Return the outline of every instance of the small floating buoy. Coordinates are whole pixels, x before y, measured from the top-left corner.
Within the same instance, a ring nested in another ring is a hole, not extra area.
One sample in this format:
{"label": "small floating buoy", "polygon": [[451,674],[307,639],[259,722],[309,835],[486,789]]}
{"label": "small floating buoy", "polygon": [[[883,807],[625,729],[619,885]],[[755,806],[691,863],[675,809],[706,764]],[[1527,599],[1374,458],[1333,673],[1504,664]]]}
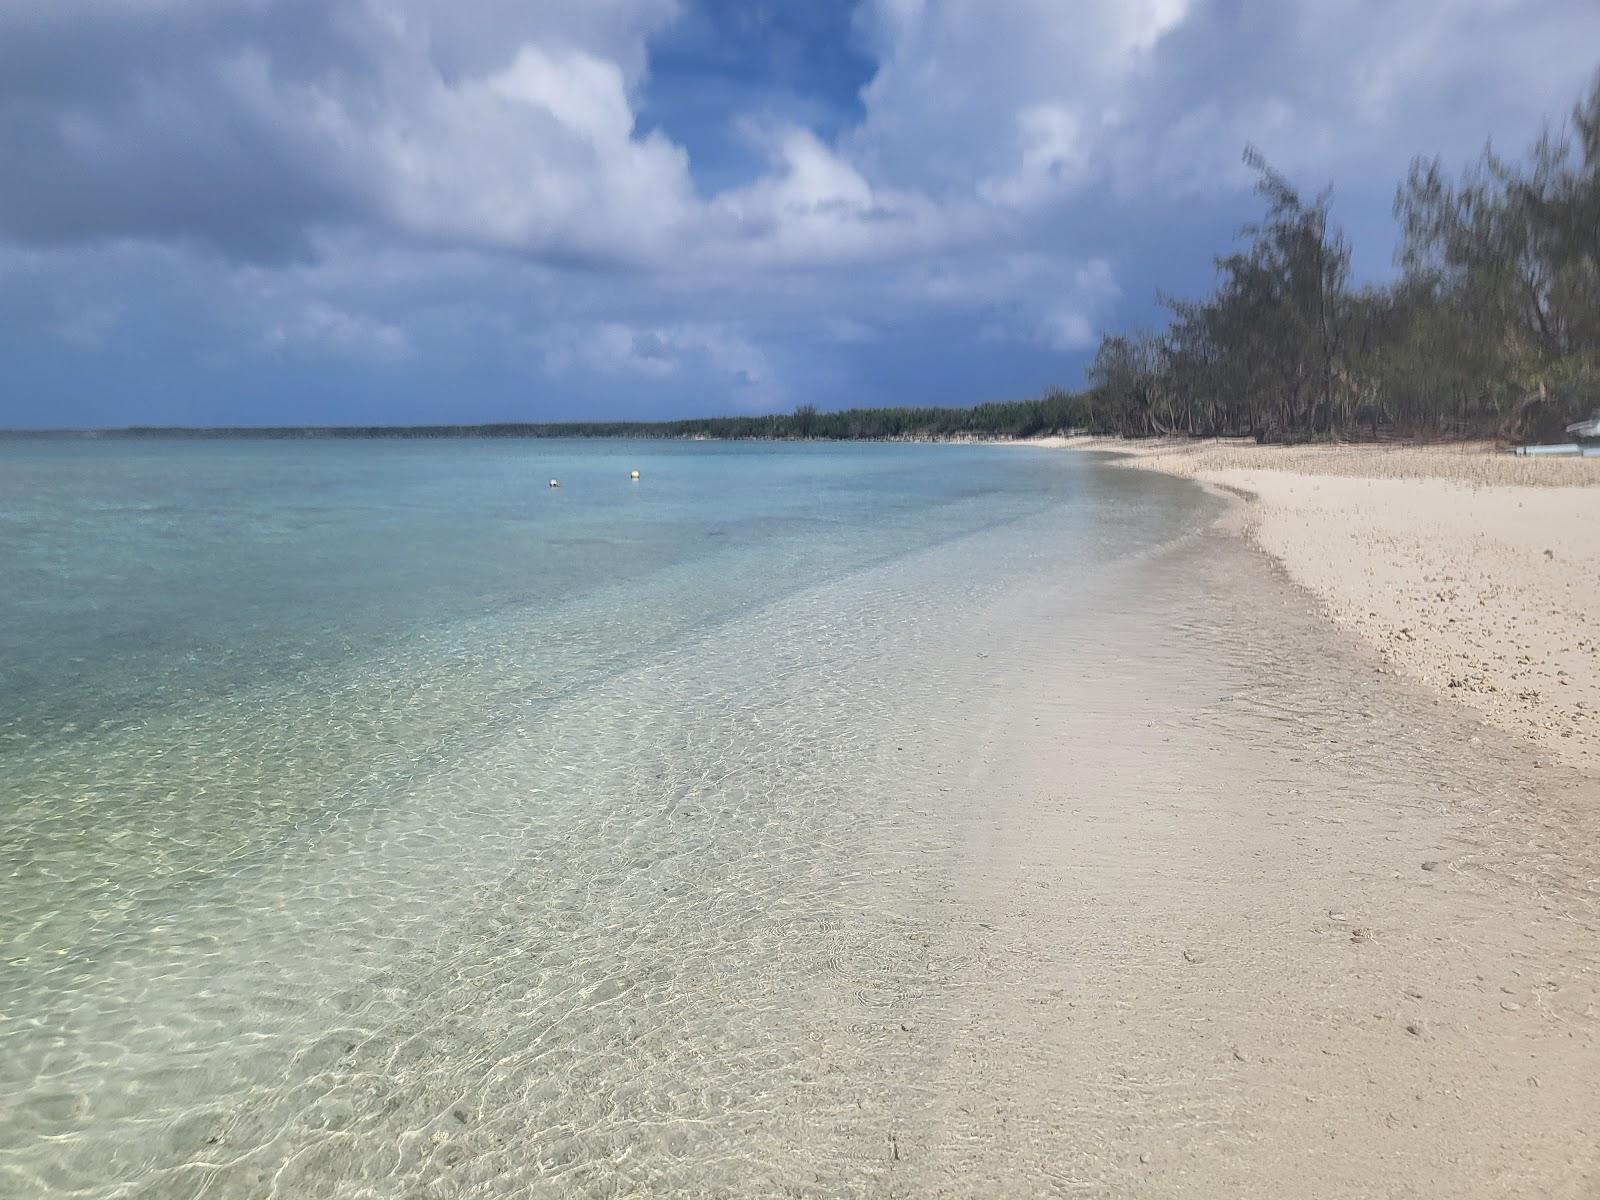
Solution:
{"label": "small floating buoy", "polygon": [[550,479],[548,486],[551,488],[559,488],[561,485],[558,479]]}
{"label": "small floating buoy", "polygon": [[630,472],[630,479],[637,481],[640,479],[640,473],[636,468]]}

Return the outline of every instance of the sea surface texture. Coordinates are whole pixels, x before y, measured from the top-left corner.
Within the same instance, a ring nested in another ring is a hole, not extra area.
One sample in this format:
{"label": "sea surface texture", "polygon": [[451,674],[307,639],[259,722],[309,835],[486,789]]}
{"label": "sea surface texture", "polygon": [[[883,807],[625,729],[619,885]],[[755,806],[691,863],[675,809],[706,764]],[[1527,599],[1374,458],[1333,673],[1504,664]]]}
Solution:
{"label": "sea surface texture", "polygon": [[882,1184],[898,1159],[895,1122],[931,1102],[940,1049],[904,1016],[908,998],[938,974],[920,933],[963,832],[974,696],[1005,685],[991,652],[1051,633],[996,626],[996,602],[1025,586],[1042,598],[1028,619],[1083,631],[1100,617],[1075,600],[1110,571],[1196,529],[1210,504],[1184,485],[1109,470],[1081,456],[997,447],[484,441],[25,441],[0,444],[0,1196],[315,1197],[558,1195],[841,1195]]}

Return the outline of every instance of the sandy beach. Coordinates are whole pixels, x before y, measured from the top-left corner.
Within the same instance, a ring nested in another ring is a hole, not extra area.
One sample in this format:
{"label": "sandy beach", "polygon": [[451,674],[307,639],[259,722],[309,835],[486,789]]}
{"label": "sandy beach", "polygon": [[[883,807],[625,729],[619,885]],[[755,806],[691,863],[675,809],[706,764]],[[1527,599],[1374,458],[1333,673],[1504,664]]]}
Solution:
{"label": "sandy beach", "polygon": [[1482,445],[1269,447],[1230,442],[1127,442],[1075,438],[1068,444],[1115,453],[1131,466],[1180,475],[1251,497],[1242,514],[1246,535],[1319,599],[1328,616],[1377,646],[1390,666],[1573,766],[1600,771],[1600,634],[1594,605],[1600,594],[1600,459],[1522,459]]}
{"label": "sandy beach", "polygon": [[[1595,559],[1581,527],[1593,492],[1485,482],[1519,466],[1451,452],[1307,452],[1289,460],[1233,447],[1144,448],[1135,462],[1256,495],[1201,535],[1171,546],[1106,599],[1120,614],[1114,629],[1035,640],[1012,659],[1009,689],[989,703],[983,751],[967,782],[976,798],[951,919],[934,936],[981,965],[961,975],[941,1125],[929,1133],[938,1195],[1594,1196],[1600,1180],[1594,1081],[1600,1068],[1600,789],[1582,760],[1594,659],[1563,657],[1584,634]],[[1474,706],[1502,693],[1449,687],[1446,670],[1555,693],[1547,705]],[[993,624],[1033,629],[1022,595]],[[1535,517],[1491,519],[1508,500]]]}

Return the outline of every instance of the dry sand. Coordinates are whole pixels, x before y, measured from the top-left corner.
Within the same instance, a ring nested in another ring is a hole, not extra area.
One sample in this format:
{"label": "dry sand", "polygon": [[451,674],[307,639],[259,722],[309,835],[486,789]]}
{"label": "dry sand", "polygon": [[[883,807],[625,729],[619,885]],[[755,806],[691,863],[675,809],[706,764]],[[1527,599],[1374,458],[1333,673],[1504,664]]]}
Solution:
{"label": "dry sand", "polygon": [[1497,726],[1530,738],[1551,755],[1590,771],[1600,770],[1600,459],[1526,459],[1478,445],[1421,447],[1393,446],[1262,447],[1239,442],[1124,442],[1076,438],[1070,444],[1116,452],[1131,465],[1184,476],[1250,496],[1245,517],[1248,537],[1282,564],[1291,578],[1317,596],[1328,615],[1376,645],[1394,668],[1461,702]]}

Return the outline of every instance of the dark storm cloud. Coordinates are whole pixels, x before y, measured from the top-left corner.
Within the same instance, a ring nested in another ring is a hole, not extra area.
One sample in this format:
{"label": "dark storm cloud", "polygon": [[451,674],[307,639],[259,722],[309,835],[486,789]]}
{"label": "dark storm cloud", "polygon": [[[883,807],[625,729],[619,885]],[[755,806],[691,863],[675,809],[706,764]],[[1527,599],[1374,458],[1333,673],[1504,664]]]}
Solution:
{"label": "dark storm cloud", "polygon": [[[497,155],[514,165],[531,190],[576,139],[531,141],[525,131],[552,120],[544,104],[581,126],[585,110],[608,102],[606,95],[561,88],[593,63],[615,73],[617,92],[644,67],[641,33],[671,16],[671,0],[590,0],[583,4],[482,0],[447,5],[419,0],[18,0],[0,11],[0,150],[8,169],[0,188],[0,238],[43,244],[123,237],[206,243],[230,256],[267,260],[297,253],[326,227],[406,225],[418,207],[451,208],[450,177],[458,170],[479,171]],[[512,114],[525,135],[519,143],[503,120],[475,145],[471,124],[493,116],[495,73],[510,70],[522,49],[542,45],[560,52],[548,74],[567,73]],[[419,224],[449,226],[433,212]],[[627,119],[609,136],[628,137]]]}
{"label": "dark storm cloud", "polygon": [[269,108],[250,102],[255,81],[300,82],[368,69],[370,50],[339,5],[313,0],[282,0],[275,4],[34,6],[0,17],[0,154],[9,167],[0,194],[0,232],[18,241],[47,243],[129,236],[204,242],[233,255],[272,259],[303,251],[307,230],[320,222],[352,219],[360,210],[360,198],[314,144],[309,144]]}

